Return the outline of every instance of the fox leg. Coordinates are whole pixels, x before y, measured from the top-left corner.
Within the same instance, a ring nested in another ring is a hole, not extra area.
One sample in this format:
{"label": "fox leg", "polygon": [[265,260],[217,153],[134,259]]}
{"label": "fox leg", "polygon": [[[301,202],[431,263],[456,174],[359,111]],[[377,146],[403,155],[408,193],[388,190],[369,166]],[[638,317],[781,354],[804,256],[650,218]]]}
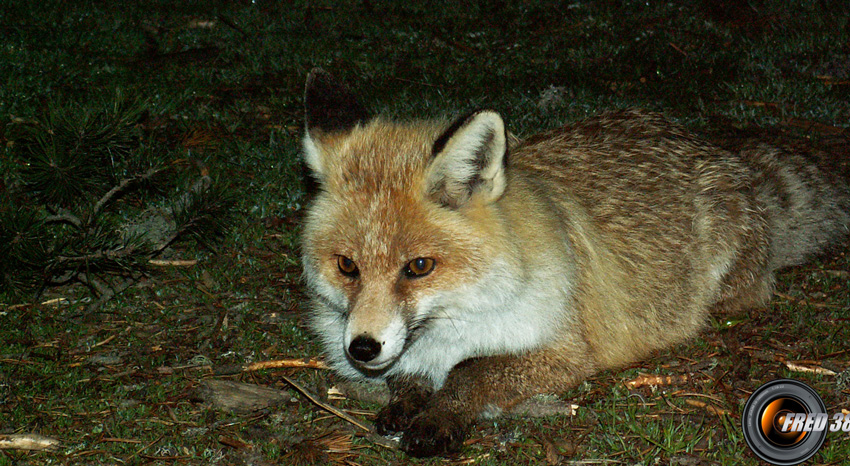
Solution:
{"label": "fox leg", "polygon": [[714,304],[711,311],[713,315],[724,316],[739,314],[744,311],[765,306],[770,300],[772,296],[775,282],[774,274],[770,272],[766,272],[760,276],[751,275],[751,278],[744,282],[744,280],[728,280],[724,281],[724,289],[718,302]]}
{"label": "fox leg", "polygon": [[462,445],[469,428],[478,417],[486,412],[498,413],[511,408],[521,401],[535,394],[565,391],[595,372],[595,364],[589,361],[586,352],[575,352],[573,357],[563,350],[543,350],[519,356],[509,355],[476,358],[463,361],[452,369],[444,386],[429,399],[422,412],[414,417],[404,432],[402,446],[410,454],[418,457],[439,455],[458,450]]}
{"label": "fox leg", "polygon": [[414,417],[420,413],[425,408],[434,391],[426,381],[412,376],[396,376],[388,379],[387,384],[391,395],[389,404],[378,413],[375,423],[378,434],[385,435],[405,431],[410,425]]}

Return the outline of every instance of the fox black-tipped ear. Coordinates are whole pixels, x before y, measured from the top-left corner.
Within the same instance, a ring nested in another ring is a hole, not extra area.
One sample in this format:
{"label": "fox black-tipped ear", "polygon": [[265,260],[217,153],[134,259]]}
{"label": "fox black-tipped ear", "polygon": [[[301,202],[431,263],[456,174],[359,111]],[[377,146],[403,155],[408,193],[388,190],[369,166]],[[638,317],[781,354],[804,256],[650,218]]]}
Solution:
{"label": "fox black-tipped ear", "polygon": [[369,114],[349,88],[336,80],[331,74],[320,68],[314,68],[308,75],[305,88],[305,107],[306,133],[303,144],[305,160],[314,173],[320,177],[322,173],[321,152],[322,138],[327,135],[337,133],[344,133],[349,131],[359,124],[365,123],[369,118]]}
{"label": "fox black-tipped ear", "polygon": [[490,110],[481,110],[459,119],[449,127],[443,135],[438,138],[433,147],[434,158],[428,169],[427,180],[428,195],[437,202],[450,207],[457,208],[463,205],[475,194],[482,195],[485,202],[492,202],[499,198],[504,191],[506,182],[505,169],[507,146],[504,121],[497,112]]}
{"label": "fox black-tipped ear", "polygon": [[348,131],[358,124],[366,121],[370,117],[368,113],[348,87],[337,81],[331,74],[320,68],[314,68],[309,74],[307,79],[305,93],[306,125],[309,131],[321,131],[327,133]]}

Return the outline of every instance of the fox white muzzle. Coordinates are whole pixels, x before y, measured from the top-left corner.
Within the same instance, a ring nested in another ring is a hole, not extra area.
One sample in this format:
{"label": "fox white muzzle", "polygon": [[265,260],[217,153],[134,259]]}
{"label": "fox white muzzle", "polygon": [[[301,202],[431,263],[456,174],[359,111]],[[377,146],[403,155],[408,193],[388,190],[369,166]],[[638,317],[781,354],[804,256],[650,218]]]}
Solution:
{"label": "fox white muzzle", "polygon": [[357,329],[350,321],[347,327],[344,342],[346,355],[354,366],[367,371],[380,371],[386,369],[396,361],[403,351],[406,334],[406,327],[400,317],[390,320],[387,327],[377,332],[364,331],[363,329]]}

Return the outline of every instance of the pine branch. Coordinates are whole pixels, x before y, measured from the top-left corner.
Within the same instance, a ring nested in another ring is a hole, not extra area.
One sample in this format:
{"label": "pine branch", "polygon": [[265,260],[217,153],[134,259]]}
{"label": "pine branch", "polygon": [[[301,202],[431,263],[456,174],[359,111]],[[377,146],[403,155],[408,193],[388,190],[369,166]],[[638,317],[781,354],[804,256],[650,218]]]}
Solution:
{"label": "pine branch", "polygon": [[[56,286],[76,282],[83,284],[98,298],[88,306],[87,314],[130,286],[146,272],[149,260],[183,238],[191,238],[204,247],[219,238],[232,222],[233,193],[219,184],[201,161],[185,158],[175,160],[174,154],[154,134],[146,133],[144,125],[138,125],[148,104],[141,102],[129,102],[118,93],[107,106],[97,104],[50,106],[45,114],[35,122],[14,124],[15,143],[12,147],[13,175],[20,179],[13,196],[0,196],[0,292],[9,291],[16,296],[37,293],[46,286]],[[159,207],[164,200],[170,203],[170,210]],[[198,175],[185,177],[193,168]],[[124,196],[129,200],[125,203],[115,202]]]}
{"label": "pine branch", "polygon": [[55,276],[48,280],[48,284],[53,285],[62,285],[70,283],[79,273],[75,270],[65,270],[61,275]]}
{"label": "pine branch", "polygon": [[153,167],[143,173],[133,177],[122,180],[120,183],[108,191],[94,206],[92,210],[92,215],[94,216],[98,214],[104,206],[120,193],[133,183],[146,180],[163,171],[167,170],[170,167]]}
{"label": "pine branch", "polygon": [[63,263],[85,263],[103,260],[113,260],[125,258],[133,255],[139,252],[137,248],[133,246],[122,246],[115,249],[98,251],[93,253],[79,256],[66,256],[60,255],[56,257],[56,260]]}
{"label": "pine branch", "polygon": [[233,197],[221,184],[213,180],[204,164],[199,161],[195,161],[201,175],[188,190],[175,201],[171,209],[172,215],[176,219],[178,227],[173,237],[168,240],[169,243],[181,237],[190,236],[206,247],[210,247],[210,239],[220,238],[223,233],[229,226],[229,221],[232,217]]}
{"label": "pine branch", "polygon": [[83,223],[81,219],[66,209],[60,207],[60,208],[55,209],[55,213],[44,218],[44,223],[65,223],[70,224],[78,228],[81,228]]}
{"label": "pine branch", "polygon": [[211,240],[216,240],[221,238],[226,230],[231,226],[232,212],[234,202],[232,192],[228,191],[218,184],[211,184],[208,188],[199,194],[191,197],[191,201],[180,210],[175,209],[173,213],[178,225],[179,235],[191,237],[201,244],[208,248],[212,247]]}

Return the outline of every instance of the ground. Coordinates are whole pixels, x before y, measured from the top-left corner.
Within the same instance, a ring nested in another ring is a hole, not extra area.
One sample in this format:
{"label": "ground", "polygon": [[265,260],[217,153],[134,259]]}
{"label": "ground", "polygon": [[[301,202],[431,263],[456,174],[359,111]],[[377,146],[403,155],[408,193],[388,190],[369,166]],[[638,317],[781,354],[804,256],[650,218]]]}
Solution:
{"label": "ground", "polygon": [[[78,286],[52,287],[28,302],[0,295],[0,434],[33,433],[61,440],[57,451],[0,450],[0,464],[407,464],[410,460],[386,443],[307,399],[285,377],[367,425],[379,405],[367,401],[326,399],[337,380],[324,369],[272,369],[224,375],[222,368],[260,361],[316,357],[320,352],[303,324],[305,302],[298,257],[298,226],[307,197],[298,158],[303,116],[301,94],[308,69],[321,65],[359,89],[369,108],[398,117],[456,114],[479,106],[499,109],[520,138],[611,108],[640,107],[661,111],[696,132],[726,139],[749,133],[827,150],[835,167],[846,167],[850,113],[850,8],[846,1],[695,1],[686,6],[651,2],[434,2],[326,2],[20,2],[0,7],[0,114],[5,158],[14,154],[13,124],[38,118],[50,105],[85,105],[123,92],[150,107],[141,130],[161,139],[177,157],[199,157],[216,177],[227,179],[239,192],[237,222],[215,250],[183,244],[168,251],[167,258],[198,260],[194,265],[160,267],[91,316],[84,316],[89,290]],[[423,464],[759,464],[744,442],[739,417],[748,396],[764,382],[784,376],[801,380],[818,390],[830,413],[849,410],[850,244],[844,243],[811,264],[784,271],[772,304],[740,316],[717,318],[698,339],[622,370],[601,373],[558,399],[577,405],[576,414],[480,422],[460,455]],[[285,401],[250,413],[213,408],[199,389],[209,379],[239,381],[288,391]],[[850,454],[850,436],[831,433],[813,464],[842,464]]]}

